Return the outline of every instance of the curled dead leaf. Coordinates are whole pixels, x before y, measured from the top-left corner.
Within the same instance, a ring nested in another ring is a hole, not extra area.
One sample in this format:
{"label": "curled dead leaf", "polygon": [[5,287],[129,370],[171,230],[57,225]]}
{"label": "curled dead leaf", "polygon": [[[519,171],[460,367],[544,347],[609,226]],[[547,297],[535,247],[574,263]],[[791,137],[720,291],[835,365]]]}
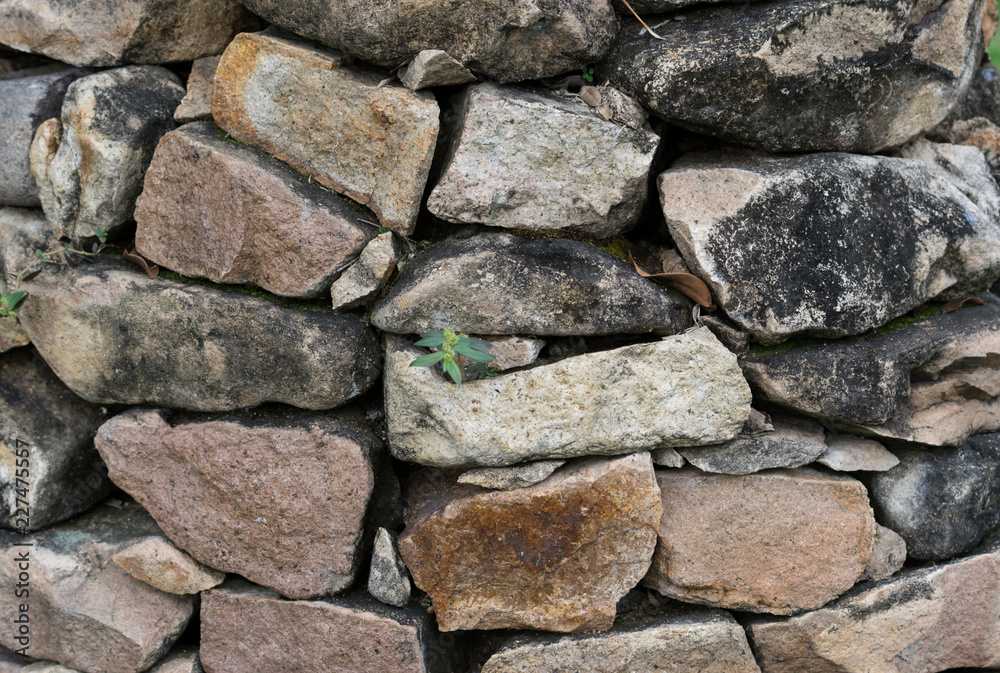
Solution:
{"label": "curled dead leaf", "polygon": [[713,301],[709,287],[698,277],[689,273],[661,273],[651,274],[640,268],[629,252],[629,258],[637,272],[640,276],[661,282],[677,290],[707,310],[714,310],[716,306]]}
{"label": "curled dead leaf", "polygon": [[591,107],[597,107],[601,105],[602,101],[602,96],[597,87],[591,86],[583,86],[580,90],[579,95],[582,101]]}
{"label": "curled dead leaf", "polygon": [[151,279],[157,277],[159,270],[158,266],[149,262],[141,256],[132,251],[125,249],[122,254],[123,259],[142,268]]}
{"label": "curled dead leaf", "polygon": [[971,296],[963,299],[945,304],[942,308],[943,312],[948,313],[953,312],[965,305],[975,305],[979,306],[984,304],[983,300],[975,296]]}

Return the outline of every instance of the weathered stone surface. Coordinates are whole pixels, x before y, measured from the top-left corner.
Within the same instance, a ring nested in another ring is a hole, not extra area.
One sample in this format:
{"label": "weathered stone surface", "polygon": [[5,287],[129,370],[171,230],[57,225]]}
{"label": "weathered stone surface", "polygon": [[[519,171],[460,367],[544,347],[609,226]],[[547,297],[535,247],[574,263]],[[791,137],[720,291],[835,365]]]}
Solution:
{"label": "weathered stone surface", "polygon": [[[38,530],[82,512],[107,495],[111,488],[104,466],[93,446],[94,433],[107,418],[107,409],[83,401],[63,384],[33,349],[20,349],[0,356],[0,527]],[[29,516],[25,517],[22,508],[26,500]]]}
{"label": "weathered stone surface", "polygon": [[225,574],[200,564],[187,554],[162,537],[149,537],[137,541],[122,549],[113,556],[112,560],[130,575],[162,591],[175,594],[195,594],[224,582]]}
{"label": "weathered stone surface", "polygon": [[742,627],[725,611],[672,606],[656,616],[617,620],[613,629],[607,633],[582,635],[525,635],[514,637],[489,659],[481,673],[561,673],[568,670],[577,673],[651,673],[668,670],[678,673],[759,673]]}
{"label": "weathered stone surface", "polygon": [[873,440],[850,435],[838,434],[827,438],[825,452],[815,461],[837,471],[871,471],[882,472],[890,469],[899,464],[899,459],[879,442]]}
{"label": "weathered stone surface", "polygon": [[[601,68],[615,86],[633,95],[660,117],[685,128],[775,152],[830,150],[868,153],[899,145],[936,125],[952,110],[973,76],[983,50],[980,14],[984,4],[978,0],[951,0],[857,3],[846,0],[798,0],[780,3],[755,3],[685,12],[686,20],[662,25],[663,40],[653,40],[636,21],[628,21],[619,32]],[[844,39],[848,30],[856,39]]]}
{"label": "weathered stone surface", "polygon": [[686,301],[639,276],[626,263],[587,243],[549,238],[532,240],[501,233],[483,233],[464,240],[450,240],[411,259],[388,295],[376,305],[372,315],[373,324],[384,331],[407,334],[447,327],[470,334],[559,336],[654,332],[672,335],[690,325]]}
{"label": "weathered stone surface", "polygon": [[40,54],[75,65],[108,66],[136,63],[164,63],[189,60],[220,52],[235,34],[256,24],[252,16],[235,0],[66,0],[1,0],[0,5],[0,42],[20,50]]}
{"label": "weathered stone surface", "polygon": [[768,469],[798,467],[812,462],[826,450],[823,427],[810,420],[786,416],[774,416],[772,431],[753,434],[742,433],[734,439],[724,444],[694,448],[689,446],[678,451],[688,462],[705,472],[738,475],[744,475]]}
{"label": "weathered stone surface", "polygon": [[498,371],[502,371],[531,365],[537,360],[539,355],[546,344],[545,340],[516,336],[496,338],[498,337],[482,339],[490,344],[489,353],[495,358],[489,365]]}
{"label": "weathered stone surface", "polygon": [[455,484],[426,475],[415,476],[409,487],[407,527],[399,540],[400,551],[417,587],[429,592],[440,630],[526,628],[568,632],[610,629],[615,615],[615,604],[644,576],[654,548],[661,509],[650,456],[643,452],[612,459],[589,459],[569,465],[537,485],[510,491],[485,491],[475,486]]}
{"label": "weathered stone surface", "polygon": [[32,660],[28,658],[17,654],[0,646],[0,673],[23,673],[24,666],[29,664]]}
{"label": "weathered stone surface", "polygon": [[506,467],[480,468],[469,470],[459,475],[457,482],[463,484],[471,484],[494,490],[510,490],[527,487],[542,481],[548,477],[557,469],[565,464],[565,460],[548,460],[520,464]]}
{"label": "weathered stone surface", "polygon": [[[994,124],[1000,124],[1000,79],[994,65],[990,62],[985,62],[976,71],[967,90],[955,108],[941,125],[946,128],[956,121],[982,117]],[[933,130],[932,134],[939,134],[941,126]]]}
{"label": "weathered stone surface", "polygon": [[386,232],[375,236],[363,249],[357,259],[333,284],[331,288],[332,305],[335,310],[345,310],[358,307],[370,301],[380,291],[396,268],[400,255],[399,247],[391,232]]}
{"label": "weathered stone surface", "polygon": [[805,342],[768,349],[758,349],[740,361],[745,375],[759,397],[818,417],[835,420],[852,432],[932,444],[959,444],[972,434],[1000,429],[1000,392],[996,375],[996,353],[1000,352],[1000,298],[983,293],[984,306],[967,306],[951,313],[939,312],[920,318],[904,317],[867,336],[828,342]]}
{"label": "weathered stone surface", "polygon": [[42,207],[47,217],[60,231],[60,237],[78,239],[96,236],[98,228],[114,234],[132,220],[135,201],[142,189],[143,177],[159,138],[174,127],[173,113],[185,93],[178,78],[167,69],[156,66],[129,66],[95,73],[77,80],[69,86],[63,103],[61,118],[47,121],[39,127],[30,150],[31,171],[38,185]]}
{"label": "weathered stone surface", "polygon": [[246,0],[245,5],[256,14],[286,29],[380,65],[394,67],[429,49],[443,50],[472,70],[505,82],[533,79],[575,70],[600,58],[607,49],[616,28],[615,17],[608,0],[534,0],[523,4],[498,0],[480,0],[458,4],[436,0],[414,4],[373,5],[365,0],[306,0],[291,5],[280,0]]}
{"label": "weathered stone surface", "polygon": [[[80,517],[22,539],[16,532],[0,530],[0,546],[4,551],[0,577],[5,585],[13,587],[18,571],[17,554],[28,551],[30,571],[30,653],[33,657],[50,660],[87,673],[138,673],[151,667],[182,633],[193,611],[195,597],[167,594],[131,577],[110,560],[120,547],[139,537],[159,534],[159,530],[151,518],[135,503],[127,503],[120,509],[99,507]],[[0,609],[12,618],[18,614],[18,605],[25,601],[12,590],[0,593]],[[11,649],[19,648],[14,628],[0,629],[0,644]],[[32,542],[34,547],[16,547],[16,542]]]}
{"label": "weathered stone surface", "polygon": [[370,570],[367,587],[369,594],[381,602],[398,607],[405,607],[409,602],[412,588],[408,572],[399,554],[394,537],[385,528],[379,528],[375,536]]}
{"label": "weathered stone surface", "polygon": [[687,467],[677,470],[656,471],[664,512],[659,528],[659,543],[645,585],[678,600],[732,609],[779,614],[792,614],[821,606],[852,587],[865,572],[878,529],[863,484],[851,478],[825,475],[805,468],[740,476],[709,475]]}
{"label": "weathered stone surface", "polygon": [[357,221],[366,217],[367,212],[317,185],[307,184],[295,171],[260,151],[224,139],[221,131],[211,122],[196,122],[166,134],[159,142],[146,175],[143,191],[135,211],[137,252],[152,261],[186,276],[204,277],[216,282],[242,284],[251,283],[282,296],[315,297],[328,290],[334,277],[358,256],[377,231],[374,227]]}
{"label": "weathered stone surface", "polygon": [[803,671],[836,671],[840,673],[884,672],[889,673],[928,673],[967,666],[989,668],[1000,667],[1000,635],[995,628],[1000,615],[1000,557],[994,549],[946,564],[908,571],[886,581],[864,587],[822,609],[781,621],[763,619],[749,625],[748,632],[763,673],[799,673]]}
{"label": "weathered stone surface", "polygon": [[0,353],[22,346],[26,345],[30,343],[30,339],[24,329],[20,324],[16,317],[8,317],[4,318],[0,318]]}
{"label": "weathered stone surface", "polygon": [[751,395],[733,356],[705,328],[653,342],[577,356],[546,365],[455,386],[434,369],[409,367],[411,361],[425,352],[398,336],[388,339],[385,375],[386,410],[390,445],[395,458],[440,467],[500,466],[532,460],[590,455],[614,455],[655,448],[714,444],[734,438],[747,418]]}
{"label": "weathered stone surface", "polygon": [[378,442],[360,421],[341,415],[261,413],[249,417],[227,416],[171,420],[164,411],[139,409],[117,416],[100,428],[95,443],[107,463],[112,480],[139,501],[152,514],[170,539],[197,560],[217,570],[235,573],[296,599],[330,595],[347,587],[354,579],[367,508],[374,488]]}
{"label": "weathered stone surface", "polygon": [[663,467],[676,468],[684,467],[685,461],[682,455],[673,448],[668,447],[651,451],[651,455],[654,465]]}
{"label": "weathered stone surface", "polygon": [[987,289],[1000,274],[1000,195],[983,158],[957,175],[943,175],[932,149],[921,160],[825,153],[794,157],[775,157],[746,153],[708,153],[687,155],[658,178],[661,202],[669,228],[691,270],[708,284],[717,303],[731,319],[762,343],[771,345],[800,334],[834,337],[864,333],[936,297],[965,295]]}
{"label": "weathered stone surface", "polygon": [[1000,127],[983,117],[976,117],[968,120],[959,120],[948,125],[944,123],[935,130],[937,137],[946,142],[967,145],[977,148],[982,152],[990,168],[994,181],[1000,176]]}
{"label": "weathered stone surface", "polygon": [[443,174],[428,198],[427,207],[432,214],[447,221],[554,233],[575,232],[598,238],[611,238],[636,225],[646,200],[649,173],[660,138],[647,125],[639,130],[617,126],[583,102],[541,92],[482,84],[468,87],[455,103],[452,135],[448,140]]}
{"label": "weathered stone surface", "polygon": [[404,86],[413,90],[441,86],[459,85],[476,81],[476,76],[446,52],[441,50],[434,49],[422,50],[407,64],[400,70],[399,77]]}
{"label": "weathered stone surface", "polygon": [[[42,210],[35,209],[8,207],[0,207],[0,268],[3,272],[0,282],[0,289],[6,286],[4,281],[28,269],[35,261],[35,250],[51,251],[61,246],[58,239],[59,232],[56,226],[48,222]],[[39,264],[34,268],[41,268]]]}
{"label": "weathered stone surface", "polygon": [[58,664],[47,662],[38,662],[27,665],[20,669],[21,673],[81,673],[75,669],[71,669]]}
{"label": "weathered stone surface", "polygon": [[174,113],[175,122],[182,124],[195,121],[212,119],[211,108],[211,100],[214,87],[215,75],[220,60],[220,56],[208,56],[194,61],[186,83],[186,92],[184,97]]}
{"label": "weathered stone surface", "polygon": [[909,556],[919,560],[944,560],[971,551],[990,530],[1000,525],[1000,434],[973,436],[962,446],[949,450],[912,448],[897,450],[900,464],[888,471],[874,475],[871,484],[872,502],[881,521],[905,538]]}
{"label": "weathered stone surface", "polygon": [[155,666],[148,673],[204,673],[200,663],[197,649],[194,649],[189,646],[177,646]]}
{"label": "weathered stone surface", "polygon": [[864,572],[860,578],[861,581],[877,581],[889,578],[903,568],[907,555],[906,541],[897,533],[889,528],[878,525],[874,544]]}
{"label": "weathered stone surface", "polygon": [[205,669],[211,673],[246,673],[250,671],[296,671],[302,673],[370,673],[377,670],[398,673],[437,673],[427,662],[433,630],[432,618],[420,608],[405,610],[388,608],[369,598],[359,597],[326,601],[288,601],[271,592],[238,580],[229,582],[204,594],[201,613],[202,637],[200,656]]}
{"label": "weathered stone surface", "polygon": [[[28,207],[36,207],[40,205],[37,186],[30,172],[29,151],[36,130],[45,120],[59,115],[67,87],[76,79],[84,75],[85,71],[56,64],[11,72],[0,76],[0,204]],[[0,2],[0,16],[4,6]]]}
{"label": "weathered stone surface", "polygon": [[351,59],[344,54],[324,50],[298,40],[261,33],[239,35],[225,51],[216,74],[212,110],[215,121],[235,138],[264,150],[327,187],[372,209],[384,227],[405,235],[413,232],[434,152],[439,126],[439,109],[433,95],[396,86],[378,86],[383,74],[350,65]]}
{"label": "weathered stone surface", "polygon": [[18,313],[32,341],[61,379],[77,394],[92,402],[160,405],[202,411],[235,409],[273,401],[311,409],[330,409],[366,391],[378,377],[381,357],[370,329],[359,319],[323,311],[289,309],[263,298],[164,279],[152,279],[122,262],[103,258],[99,263],[51,276],[41,276],[30,284],[31,293]]}

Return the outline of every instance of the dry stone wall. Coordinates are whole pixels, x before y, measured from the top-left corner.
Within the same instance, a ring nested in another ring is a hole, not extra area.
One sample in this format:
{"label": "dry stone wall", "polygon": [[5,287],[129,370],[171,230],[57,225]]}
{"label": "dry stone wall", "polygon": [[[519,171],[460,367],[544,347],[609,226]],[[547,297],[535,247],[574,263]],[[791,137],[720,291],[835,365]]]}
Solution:
{"label": "dry stone wall", "polygon": [[333,0],[0,0],[0,673],[927,673],[1000,668],[1000,77],[984,54],[998,24],[995,0],[564,0],[377,2]]}

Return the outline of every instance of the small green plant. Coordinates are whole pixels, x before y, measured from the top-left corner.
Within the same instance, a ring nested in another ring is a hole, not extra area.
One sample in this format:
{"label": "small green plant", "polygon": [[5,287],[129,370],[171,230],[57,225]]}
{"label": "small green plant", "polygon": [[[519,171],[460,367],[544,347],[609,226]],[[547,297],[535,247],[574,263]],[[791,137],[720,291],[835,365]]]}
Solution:
{"label": "small green plant", "polygon": [[581,70],[581,78],[587,82],[592,83],[594,80],[595,69],[592,67],[583,67]]}
{"label": "small green plant", "polygon": [[494,361],[494,356],[488,353],[491,344],[484,341],[472,338],[465,334],[460,334],[451,329],[447,330],[420,332],[421,339],[414,345],[431,348],[437,347],[441,350],[416,358],[411,362],[409,366],[424,367],[431,367],[440,362],[444,371],[454,382],[460,386],[464,379],[463,370],[459,363],[460,358],[476,363],[488,363]]}

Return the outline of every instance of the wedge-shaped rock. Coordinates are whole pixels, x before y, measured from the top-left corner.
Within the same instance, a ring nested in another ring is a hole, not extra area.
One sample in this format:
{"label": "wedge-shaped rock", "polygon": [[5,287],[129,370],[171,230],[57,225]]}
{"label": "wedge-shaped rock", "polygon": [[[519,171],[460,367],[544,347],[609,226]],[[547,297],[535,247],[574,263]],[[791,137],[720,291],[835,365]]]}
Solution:
{"label": "wedge-shaped rock", "polygon": [[413,90],[433,87],[458,85],[476,81],[476,76],[446,52],[440,50],[431,49],[421,51],[407,64],[399,72],[399,77],[404,86]]}
{"label": "wedge-shaped rock", "polygon": [[[78,518],[23,538],[15,532],[0,530],[0,548],[4,549],[0,579],[13,590],[0,593],[0,609],[13,621],[20,613],[29,615],[27,642],[18,642],[17,628],[0,629],[0,645],[13,650],[29,645],[30,656],[50,660],[87,673],[140,673],[154,664],[182,633],[193,611],[195,597],[167,594],[131,577],[111,560],[116,550],[140,537],[161,534],[153,520],[135,503],[127,503],[120,509],[101,506]],[[27,563],[29,595],[18,597],[12,587],[18,582],[19,563]],[[29,605],[27,614],[19,612],[22,604]],[[16,546],[20,543],[32,543],[32,546]]]}
{"label": "wedge-shaped rock", "polygon": [[412,587],[408,573],[397,549],[395,536],[390,534],[385,528],[379,528],[375,535],[367,587],[369,594],[381,602],[398,607],[405,607],[410,601]]}
{"label": "wedge-shaped rock", "polygon": [[255,25],[257,21],[236,0],[0,0],[0,42],[20,50],[40,54],[79,66],[109,66],[133,63],[164,63],[190,60],[221,52],[236,33]]}
{"label": "wedge-shaped rock", "polygon": [[527,487],[542,481],[564,464],[566,460],[544,460],[534,462],[524,463],[512,466],[479,468],[469,470],[462,473],[457,479],[458,483],[475,485],[494,490],[510,490]]}
{"label": "wedge-shaped rock", "polygon": [[168,70],[157,66],[130,66],[101,72],[76,80],[68,89],[63,103],[61,118],[49,120],[39,127],[30,150],[31,171],[38,185],[42,207],[49,221],[58,228],[61,237],[77,239],[95,237],[99,229],[115,234],[131,221],[136,200],[142,189],[143,176],[160,136],[174,128],[173,115],[185,92],[177,77]]}
{"label": "wedge-shaped rock", "polygon": [[376,305],[371,318],[374,325],[385,331],[405,334],[448,327],[468,334],[561,336],[656,332],[662,334],[673,334],[689,326],[688,302],[636,274],[626,263],[588,243],[548,238],[532,240],[501,233],[486,233],[462,240],[450,240],[411,259],[388,295]]}
{"label": "wedge-shaped rock", "polygon": [[365,210],[328,191],[302,180],[299,174],[261,151],[223,139],[224,134],[211,122],[195,122],[165,135],[159,143],[145,178],[143,192],[136,209],[136,251],[153,262],[187,276],[204,277],[220,283],[254,284],[282,296],[314,297],[329,289],[334,276],[352,262],[376,233],[375,227],[357,221],[372,218]]}
{"label": "wedge-shaped rock", "polygon": [[345,310],[358,307],[372,300],[383,287],[397,267],[400,255],[400,248],[391,232],[384,232],[376,236],[367,244],[353,263],[330,287],[333,310]]}
{"label": "wedge-shaped rock", "polygon": [[[80,399],[59,380],[34,349],[20,349],[0,356],[0,527],[37,530],[83,512],[110,492],[112,485],[106,474],[106,469],[93,445],[93,438],[97,429],[107,418],[107,410]],[[26,503],[28,515],[23,511]]]}
{"label": "wedge-shaped rock", "polygon": [[225,574],[200,564],[187,554],[162,537],[148,537],[132,543],[115,554],[112,560],[132,576],[162,591],[175,594],[195,594],[221,584],[225,578]]}
{"label": "wedge-shaped rock", "polygon": [[457,4],[441,0],[407,4],[396,3],[373,5],[365,0],[305,0],[292,4],[276,0],[246,0],[244,4],[253,12],[281,27],[380,65],[394,67],[408,61],[426,48],[443,50],[475,72],[484,73],[501,81],[517,81],[549,76],[575,70],[600,58],[605,52],[616,29],[615,15],[608,0],[530,0],[526,2],[510,2],[506,0],[470,0]]}
{"label": "wedge-shaped rock", "polygon": [[746,420],[752,397],[733,356],[705,327],[657,342],[630,346],[568,358],[555,363],[454,386],[433,369],[409,367],[411,361],[425,352],[399,337],[389,338],[385,374],[386,410],[390,445],[395,458],[440,467],[502,466],[532,460],[590,455],[613,455],[662,447],[716,444],[734,438]]}
{"label": "wedge-shaped rock", "polygon": [[190,645],[180,645],[175,648],[155,666],[149,670],[149,673],[205,673],[201,666],[197,648]]}
{"label": "wedge-shaped rock", "polygon": [[941,561],[969,552],[990,531],[1000,525],[1000,433],[971,437],[965,445],[949,450],[912,448],[898,449],[899,465],[874,477],[871,483],[872,502],[882,522],[897,532],[905,539],[909,556],[915,559]]}
{"label": "wedge-shaped rock", "polygon": [[934,0],[930,2],[877,0],[861,3],[844,0],[795,0],[685,11],[686,20],[661,24],[655,18],[647,21],[665,39],[653,40],[637,22],[629,21],[618,34],[602,66],[612,84],[637,97],[641,103],[666,120],[692,130],[776,152],[831,150],[869,153],[896,146],[928,130],[945,118],[965,91],[981,58],[983,40],[980,19],[983,3],[978,0]]}
{"label": "wedge-shaped rock", "polygon": [[165,411],[134,410],[113,418],[99,429],[96,442],[114,482],[145,506],[173,542],[200,562],[217,569],[238,574],[294,598],[320,597],[338,592],[350,585],[359,562],[358,549],[375,480],[379,443],[361,423],[346,416],[306,414],[259,414],[251,418],[221,416],[171,420]]}
{"label": "wedge-shaped rock", "polygon": [[981,155],[975,165],[975,175],[944,176],[932,150],[926,161],[829,153],[780,158],[751,154],[708,153],[685,156],[658,178],[662,208],[670,230],[692,272],[709,284],[714,298],[727,315],[763,344],[773,344],[800,334],[834,337],[859,334],[878,326],[942,294],[952,297],[986,290],[1000,275],[1000,196]]}
{"label": "wedge-shaped rock", "polygon": [[481,673],[561,673],[568,670],[577,673],[655,673],[667,670],[677,673],[759,673],[742,627],[726,611],[673,606],[658,613],[617,619],[611,632],[592,635],[525,635],[514,637],[489,659]]}
{"label": "wedge-shaped rock", "polygon": [[887,450],[884,445],[874,440],[843,434],[838,434],[827,438],[826,451],[815,461],[835,471],[873,471],[880,472],[888,470],[899,464],[899,458]]}
{"label": "wedge-shaped rock", "polygon": [[186,93],[174,114],[175,121],[179,124],[202,120],[211,120],[211,100],[214,87],[215,75],[221,56],[210,56],[194,60],[186,85]]}
{"label": "wedge-shaped rock", "polygon": [[830,476],[808,469],[766,472],[742,476],[712,475],[687,467],[656,472],[664,511],[659,527],[659,543],[645,585],[678,600],[732,609],[786,615],[817,608],[851,588],[865,572],[878,529],[863,484],[843,476]]}
{"label": "wedge-shaped rock", "polygon": [[468,87],[455,103],[453,131],[446,149],[447,162],[443,174],[428,198],[427,209],[446,221],[555,233],[574,232],[597,238],[611,238],[636,225],[646,200],[649,173],[660,139],[647,124],[639,130],[613,124],[587,104],[545,93],[484,84]]}
{"label": "wedge-shaped rock", "polygon": [[77,394],[90,402],[158,405],[200,411],[230,410],[274,401],[311,409],[330,409],[366,391],[378,377],[381,357],[370,329],[357,318],[323,311],[286,308],[264,298],[160,278],[152,279],[123,262],[108,259],[50,276],[44,274],[29,284],[30,294],[18,313],[32,341],[59,377]]}
{"label": "wedge-shaped rock", "polygon": [[[439,126],[439,109],[433,95],[396,86],[378,86],[386,74],[350,65],[351,57],[289,38],[260,33],[239,35],[226,49],[216,73],[212,110],[215,121],[236,139],[265,150],[321,184],[372,209],[384,226],[404,235],[413,232],[434,152]],[[349,15],[338,15],[337,22]]]}
{"label": "wedge-shaped rock", "polygon": [[683,448],[679,452],[688,462],[705,472],[727,474],[743,475],[774,468],[797,467],[811,463],[826,450],[823,427],[809,420],[792,417],[774,416],[773,430],[757,433],[742,432],[737,438],[723,444],[712,446]]}
{"label": "wedge-shaped rock", "polygon": [[872,551],[867,563],[865,571],[860,580],[865,581],[877,581],[890,577],[902,568],[907,557],[907,548],[905,540],[897,533],[889,528],[878,525],[876,536]]}
{"label": "wedge-shaped rock", "polygon": [[807,342],[757,349],[741,361],[742,369],[758,395],[763,399],[842,424],[854,432],[937,445],[962,443],[970,435],[1000,429],[1000,393],[997,369],[1000,351],[1000,298],[984,293],[982,306],[967,306],[951,313],[938,311],[920,318],[904,317],[864,337],[826,342]]}
{"label": "wedge-shaped rock", "polygon": [[762,620],[749,624],[748,631],[763,673],[799,673],[803,671],[836,671],[840,673],[868,673],[872,671],[891,673],[926,673],[966,667],[993,668],[1000,666],[1000,636],[996,628],[1000,613],[1000,556],[994,548],[982,553],[942,565],[907,571],[893,578],[859,590],[824,608],[782,621]]}
{"label": "wedge-shaped rock", "polygon": [[641,452],[618,458],[594,458],[568,465],[537,485],[511,491],[487,491],[475,486],[452,483],[434,472],[417,474],[409,485],[407,526],[399,540],[399,550],[417,586],[430,594],[440,630],[526,628],[565,632],[606,630],[613,624],[616,602],[638,583],[647,570],[656,541],[656,527],[662,510],[649,453]]}
{"label": "wedge-shaped rock", "polygon": [[399,673],[439,673],[443,668],[433,666],[435,650],[433,618],[419,607],[406,610],[389,608],[365,596],[323,601],[288,601],[273,592],[234,579],[204,594],[201,612],[202,635],[200,655],[204,668],[212,673],[239,673],[288,670],[303,673],[369,673],[376,671]]}

